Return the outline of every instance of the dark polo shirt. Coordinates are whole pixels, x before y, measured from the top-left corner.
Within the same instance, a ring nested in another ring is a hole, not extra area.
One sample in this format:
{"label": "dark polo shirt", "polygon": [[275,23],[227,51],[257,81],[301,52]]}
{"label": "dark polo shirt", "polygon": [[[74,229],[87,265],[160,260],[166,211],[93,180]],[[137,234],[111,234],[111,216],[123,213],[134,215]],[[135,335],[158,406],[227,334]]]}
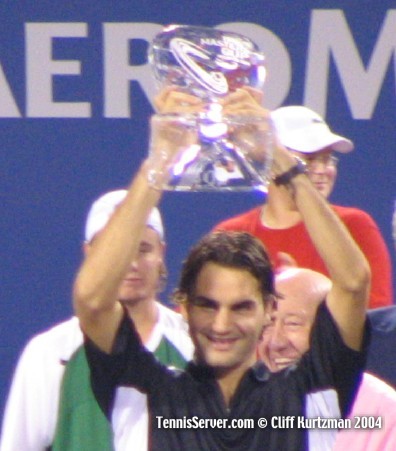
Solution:
{"label": "dark polo shirt", "polygon": [[[214,451],[221,450],[254,450],[294,451],[307,449],[307,429],[297,428],[297,417],[304,415],[306,395],[332,390],[337,394],[339,410],[342,416],[346,415],[353,401],[365,363],[365,351],[357,352],[346,347],[324,302],[318,310],[311,337],[311,348],[303,357],[298,365],[276,374],[270,374],[263,364],[257,363],[245,375],[227,409],[218,385],[210,368],[191,362],[184,371],[170,369],[160,364],[142,345],[131,320],[126,315],[120,326],[114,349],[111,355],[102,352],[90,341],[86,339],[86,349],[92,373],[92,384],[95,395],[106,414],[110,417],[115,389],[120,386],[134,387],[147,394],[150,419],[149,443],[152,450]],[[233,419],[253,419],[254,428],[195,428],[193,418],[204,419],[226,419],[229,426]],[[180,428],[170,428],[160,427],[163,419],[178,419],[184,422]],[[289,416],[295,417],[294,427],[279,428],[278,417],[284,418]],[[264,429],[257,426],[260,418],[267,418],[268,425]]]}

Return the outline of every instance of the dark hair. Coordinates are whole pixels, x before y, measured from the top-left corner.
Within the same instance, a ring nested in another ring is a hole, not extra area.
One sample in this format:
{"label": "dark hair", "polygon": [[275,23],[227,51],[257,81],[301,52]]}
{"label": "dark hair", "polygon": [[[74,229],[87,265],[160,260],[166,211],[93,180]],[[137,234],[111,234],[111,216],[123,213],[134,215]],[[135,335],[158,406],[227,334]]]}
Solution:
{"label": "dark hair", "polygon": [[211,262],[216,263],[222,266],[242,269],[247,271],[259,282],[263,300],[265,304],[275,296],[273,269],[267,253],[264,247],[260,241],[248,233],[244,232],[228,231],[217,231],[204,236],[196,245],[192,247],[187,258],[183,263],[178,289],[174,292],[174,300],[177,302],[187,301],[193,297],[197,278],[201,270],[206,263]]}

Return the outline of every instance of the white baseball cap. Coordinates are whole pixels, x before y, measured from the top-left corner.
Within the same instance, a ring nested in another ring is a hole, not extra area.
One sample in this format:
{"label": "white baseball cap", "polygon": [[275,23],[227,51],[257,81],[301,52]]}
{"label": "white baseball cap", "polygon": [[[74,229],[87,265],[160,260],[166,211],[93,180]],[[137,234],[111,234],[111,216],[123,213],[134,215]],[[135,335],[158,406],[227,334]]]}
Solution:
{"label": "white baseball cap", "polygon": [[[108,192],[98,198],[92,205],[88,213],[85,228],[85,238],[86,242],[90,242],[96,234],[104,228],[118,205],[123,201],[127,194],[127,190],[116,190],[114,191]],[[148,218],[146,225],[156,231],[163,242],[164,240],[164,229],[160,213],[157,208],[153,208]]]}
{"label": "white baseball cap", "polygon": [[330,146],[334,150],[343,153],[351,152],[355,147],[352,141],[342,136],[333,133],[321,116],[308,108],[303,106],[287,106],[276,109],[270,114],[279,139],[282,144],[286,147],[293,150],[304,153],[313,153]]}

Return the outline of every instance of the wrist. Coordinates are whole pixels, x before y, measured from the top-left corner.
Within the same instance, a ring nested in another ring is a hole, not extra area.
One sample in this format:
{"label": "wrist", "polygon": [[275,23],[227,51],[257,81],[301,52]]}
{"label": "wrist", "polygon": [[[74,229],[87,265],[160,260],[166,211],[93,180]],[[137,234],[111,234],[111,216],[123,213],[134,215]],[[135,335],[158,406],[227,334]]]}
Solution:
{"label": "wrist", "polygon": [[152,155],[147,158],[144,162],[141,169],[142,171],[142,175],[146,180],[150,188],[158,191],[162,191],[168,179],[169,175],[169,169],[165,163],[165,157],[161,154],[157,154],[156,158]]}
{"label": "wrist", "polygon": [[306,174],[307,170],[306,163],[301,159],[294,156],[295,164],[285,171],[279,174],[274,176],[273,180],[276,186],[280,186],[284,185],[285,186],[289,185],[294,178],[301,174]]}

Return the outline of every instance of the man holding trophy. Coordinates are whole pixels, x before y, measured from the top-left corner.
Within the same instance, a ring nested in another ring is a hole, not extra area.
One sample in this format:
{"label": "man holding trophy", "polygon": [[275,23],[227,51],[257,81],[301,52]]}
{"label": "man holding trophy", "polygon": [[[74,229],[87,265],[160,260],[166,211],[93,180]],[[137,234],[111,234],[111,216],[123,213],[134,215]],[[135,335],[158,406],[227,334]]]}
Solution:
{"label": "man holding trophy", "polygon": [[[272,419],[303,416],[305,395],[326,390],[334,390],[339,417],[347,415],[359,383],[365,358],[365,313],[371,274],[366,260],[344,226],[311,184],[305,173],[304,165],[271,137],[268,112],[259,105],[257,93],[246,81],[253,70],[244,57],[253,51],[236,35],[204,28],[174,26],[163,32],[154,43],[168,38],[166,49],[184,49],[185,54],[174,54],[175,66],[169,68],[166,78],[171,78],[170,87],[164,87],[157,99],[159,114],[152,117],[150,152],[133,179],[126,196],[97,240],[78,272],[74,286],[74,305],[86,338],[86,350],[92,373],[92,384],[95,395],[107,415],[111,415],[112,396],[117,386],[133,386],[147,394],[150,417],[149,441],[151,449],[195,450],[246,449],[296,450],[306,448],[306,431],[301,428],[277,428]],[[118,287],[138,253],[141,234],[151,209],[158,203],[163,189],[221,189],[265,189],[270,166],[276,181],[290,190],[316,248],[325,262],[332,279],[332,288],[317,315],[311,340],[311,348],[294,369],[271,375],[264,365],[256,361],[256,348],[276,296],[273,285],[273,273],[268,256],[260,243],[246,233],[218,232],[207,235],[191,251],[183,267],[177,298],[184,306],[191,336],[196,348],[194,361],[183,371],[175,371],[159,364],[142,346],[133,325],[117,299]],[[221,93],[208,99],[192,86]],[[243,427],[238,420],[248,420]]]}

